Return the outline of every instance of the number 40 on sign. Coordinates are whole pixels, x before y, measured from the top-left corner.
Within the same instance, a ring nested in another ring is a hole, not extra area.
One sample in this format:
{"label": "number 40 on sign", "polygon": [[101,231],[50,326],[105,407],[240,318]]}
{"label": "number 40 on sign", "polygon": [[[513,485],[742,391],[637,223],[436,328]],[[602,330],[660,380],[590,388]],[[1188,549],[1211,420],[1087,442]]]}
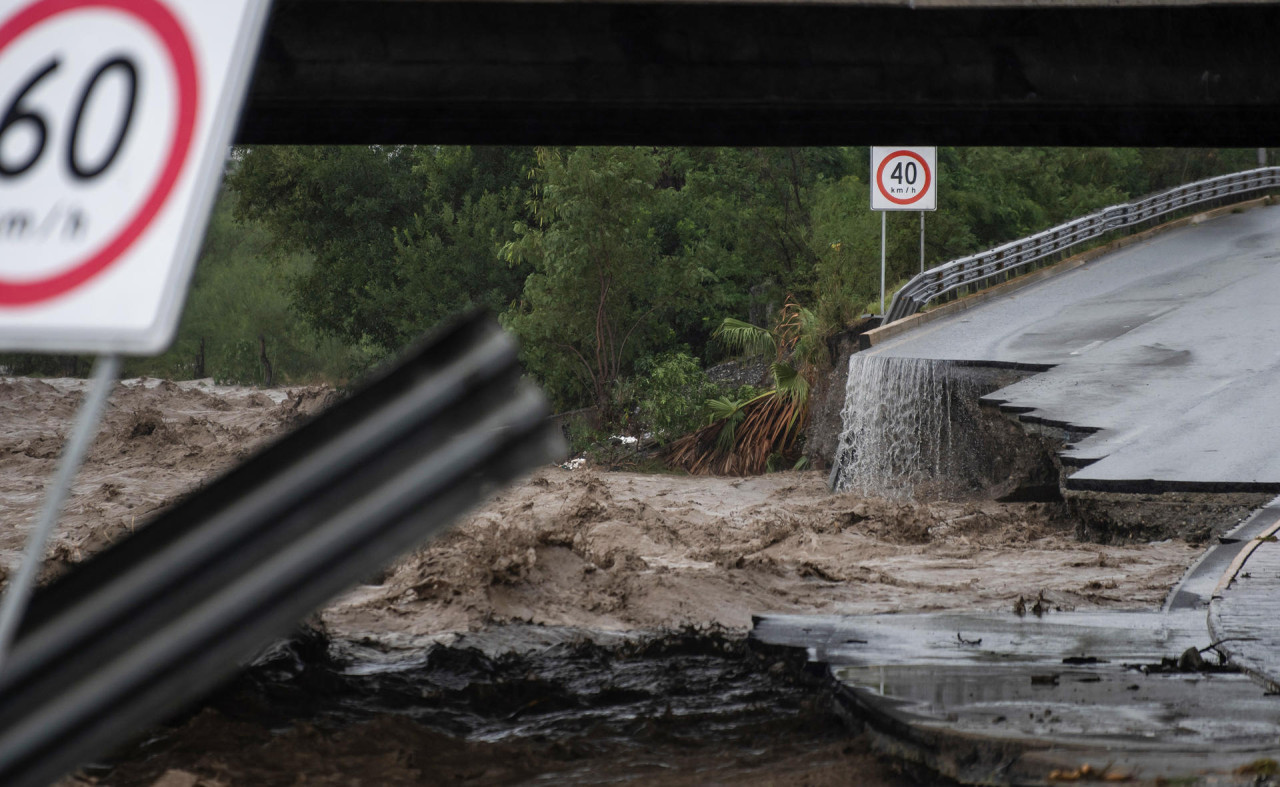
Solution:
{"label": "number 40 on sign", "polygon": [[871,209],[880,211],[891,210],[930,211],[936,210],[937,179],[936,170],[936,147],[873,147],[871,159]]}
{"label": "number 40 on sign", "polygon": [[924,231],[924,212],[936,210],[937,177],[936,172],[936,147],[871,147],[871,209],[881,212],[881,281],[880,292],[881,314],[885,314],[886,257],[886,236],[885,221],[886,211],[920,211],[920,272],[924,272],[925,256]]}

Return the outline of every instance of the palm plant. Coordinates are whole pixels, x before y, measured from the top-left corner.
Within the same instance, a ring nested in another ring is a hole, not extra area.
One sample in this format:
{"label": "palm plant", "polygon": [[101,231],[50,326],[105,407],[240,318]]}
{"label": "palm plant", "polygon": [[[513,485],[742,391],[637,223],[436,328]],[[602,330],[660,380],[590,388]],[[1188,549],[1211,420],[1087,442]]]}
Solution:
{"label": "palm plant", "polygon": [[810,390],[813,378],[826,353],[813,313],[788,298],[776,327],[768,330],[734,318],[726,318],[712,336],[730,349],[746,356],[775,355],[770,367],[773,383],[772,388],[748,400],[713,399],[706,402],[710,413],[707,425],[672,443],[668,455],[669,462],[694,474],[743,475],[761,473],[781,463],[798,461],[798,440],[808,422]]}

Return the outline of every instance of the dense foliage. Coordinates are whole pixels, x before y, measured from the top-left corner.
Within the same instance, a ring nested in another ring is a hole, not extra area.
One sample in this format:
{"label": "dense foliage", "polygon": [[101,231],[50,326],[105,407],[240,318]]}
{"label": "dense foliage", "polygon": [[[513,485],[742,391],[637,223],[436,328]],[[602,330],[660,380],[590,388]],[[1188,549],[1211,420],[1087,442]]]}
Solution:
{"label": "dense foliage", "polygon": [[369,354],[299,318],[290,302],[291,283],[305,279],[315,269],[309,253],[280,248],[262,223],[236,221],[237,198],[234,192],[227,192],[214,208],[175,343],[159,357],[129,359],[125,374],[182,379],[209,377],[220,383],[267,385],[342,379],[369,365]]}
{"label": "dense foliage", "polygon": [[[704,422],[701,400],[729,392],[706,381],[700,366],[722,360],[732,351],[711,335],[729,318],[773,331],[789,298],[807,308],[813,336],[827,336],[878,307],[879,217],[868,209],[868,148],[756,149],[611,147],[542,149],[414,146],[262,147],[235,151],[224,194],[213,219],[177,340],[163,357],[131,360],[129,372],[180,377],[200,375],[248,383],[343,379],[394,352],[450,315],[475,307],[488,308],[519,338],[526,367],[563,410],[591,407],[601,422],[656,432],[662,440]],[[926,216],[926,265],[1010,240],[1100,207],[1199,178],[1253,166],[1255,151],[1021,148],[942,148],[939,152],[939,210]],[[889,281],[899,284],[919,268],[919,217],[915,212],[888,215]],[[36,356],[4,356],[0,363],[18,372],[85,373],[87,363]]]}

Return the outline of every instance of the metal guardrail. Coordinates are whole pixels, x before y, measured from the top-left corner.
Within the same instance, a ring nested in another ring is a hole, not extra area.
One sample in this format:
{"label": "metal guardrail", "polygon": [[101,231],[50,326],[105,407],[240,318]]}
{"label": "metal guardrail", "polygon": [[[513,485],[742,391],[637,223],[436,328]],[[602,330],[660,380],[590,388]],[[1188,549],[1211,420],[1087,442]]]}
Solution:
{"label": "metal guardrail", "polygon": [[1202,180],[1162,192],[1137,202],[1111,206],[1086,216],[980,253],[953,260],[916,275],[894,295],[884,325],[916,313],[931,301],[967,286],[974,285],[997,275],[1021,273],[1029,266],[1080,244],[1190,206],[1263,190],[1280,187],[1280,167],[1266,167]]}
{"label": "metal guardrail", "polygon": [[97,756],[198,697],[317,606],[433,534],[492,490],[540,463],[563,456],[563,440],[540,393],[522,379],[515,344],[492,320],[473,317],[442,331],[353,394],[34,595],[0,676],[0,783],[8,787],[44,786],[81,762]]}

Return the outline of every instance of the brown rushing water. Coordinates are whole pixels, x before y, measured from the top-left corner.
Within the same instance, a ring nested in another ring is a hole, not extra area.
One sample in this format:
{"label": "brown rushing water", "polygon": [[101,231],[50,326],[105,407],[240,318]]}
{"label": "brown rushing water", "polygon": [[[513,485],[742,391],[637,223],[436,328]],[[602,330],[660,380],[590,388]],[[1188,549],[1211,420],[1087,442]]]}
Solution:
{"label": "brown rushing water", "polygon": [[[742,641],[753,613],[766,612],[862,613],[936,609],[1009,608],[1017,598],[1043,595],[1062,608],[1155,607],[1199,550],[1177,541],[1128,547],[1079,544],[1053,505],[980,502],[903,503],[827,493],[821,473],[783,473],[743,480],[548,468],[500,493],[447,534],[321,610],[313,621],[333,647],[293,646],[291,656],[267,659],[176,726],[149,732],[108,771],[88,769],[82,780],[102,784],[372,784],[651,781],[693,784],[714,781],[846,783],[851,769],[890,784],[899,777],[833,720],[813,687],[749,654]],[[325,389],[261,390],[134,380],[118,390],[54,539],[45,576],[102,548],[190,489],[214,477],[333,398]],[[83,391],[83,381],[0,379],[0,556],[14,560]],[[482,632],[486,646],[473,653],[464,632]],[[699,635],[653,635],[687,626],[702,627]]]}

